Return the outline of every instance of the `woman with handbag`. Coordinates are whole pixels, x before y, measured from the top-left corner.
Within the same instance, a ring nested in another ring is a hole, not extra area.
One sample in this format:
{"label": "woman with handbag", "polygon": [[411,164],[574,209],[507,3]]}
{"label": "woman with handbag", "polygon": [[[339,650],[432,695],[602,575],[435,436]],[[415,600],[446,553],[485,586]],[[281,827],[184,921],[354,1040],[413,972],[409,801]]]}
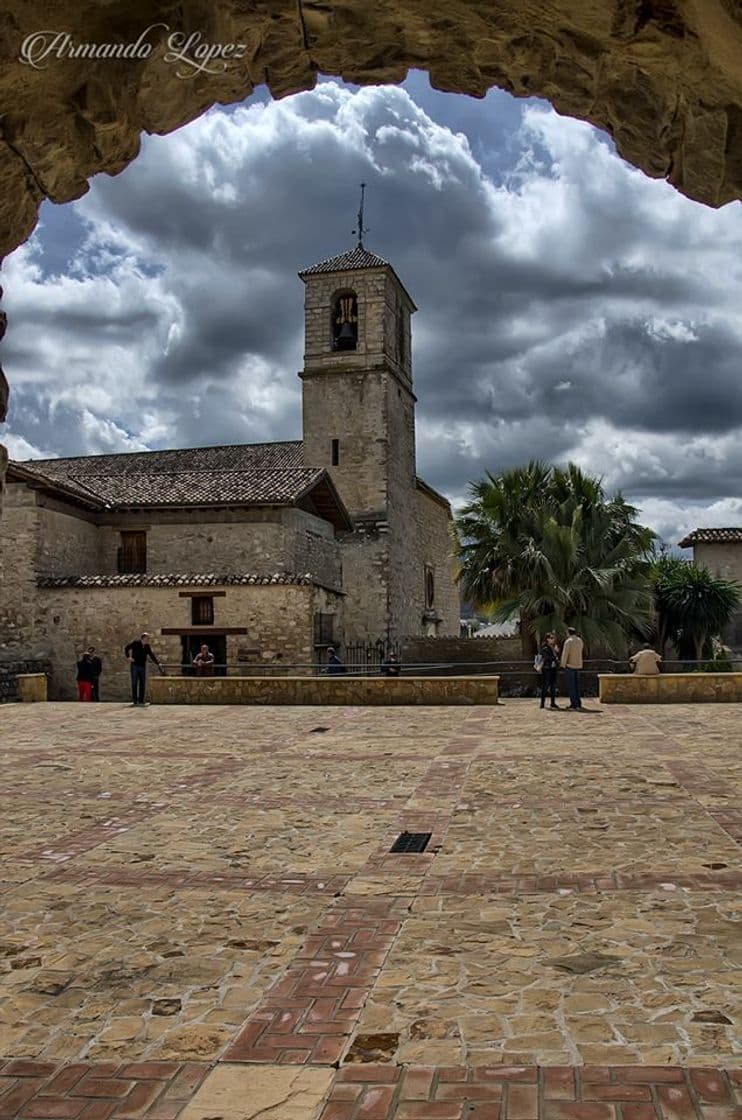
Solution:
{"label": "woman with handbag", "polygon": [[560,652],[556,634],[550,632],[545,637],[535,661],[535,666],[541,666],[537,670],[541,673],[540,707],[544,709],[547,691],[550,699],[549,709],[554,710],[559,710],[556,700],[556,691]]}

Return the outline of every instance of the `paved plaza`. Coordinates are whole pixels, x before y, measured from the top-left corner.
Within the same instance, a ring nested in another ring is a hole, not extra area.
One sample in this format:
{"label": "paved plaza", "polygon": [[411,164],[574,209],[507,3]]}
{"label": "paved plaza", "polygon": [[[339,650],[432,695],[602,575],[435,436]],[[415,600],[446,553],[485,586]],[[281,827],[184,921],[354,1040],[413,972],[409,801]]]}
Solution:
{"label": "paved plaza", "polygon": [[[3,780],[0,955],[0,1118],[98,1120],[564,1120],[738,1120],[742,1115],[742,1033],[740,1029],[742,778],[740,708],[735,705],[611,707],[583,714],[541,711],[533,701],[507,701],[493,708],[372,708],[125,707],[121,705],[5,705],[1,710]],[[402,831],[432,834],[424,853],[389,851]]]}

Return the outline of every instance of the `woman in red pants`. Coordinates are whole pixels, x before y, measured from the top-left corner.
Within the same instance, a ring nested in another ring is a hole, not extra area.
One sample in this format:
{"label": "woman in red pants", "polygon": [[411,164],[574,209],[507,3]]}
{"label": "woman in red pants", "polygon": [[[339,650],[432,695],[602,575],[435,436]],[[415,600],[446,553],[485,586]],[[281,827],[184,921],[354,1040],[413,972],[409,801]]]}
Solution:
{"label": "woman in red pants", "polygon": [[93,669],[93,664],[90,656],[86,651],[77,663],[77,687],[78,701],[89,702],[92,700],[93,681],[94,674]]}

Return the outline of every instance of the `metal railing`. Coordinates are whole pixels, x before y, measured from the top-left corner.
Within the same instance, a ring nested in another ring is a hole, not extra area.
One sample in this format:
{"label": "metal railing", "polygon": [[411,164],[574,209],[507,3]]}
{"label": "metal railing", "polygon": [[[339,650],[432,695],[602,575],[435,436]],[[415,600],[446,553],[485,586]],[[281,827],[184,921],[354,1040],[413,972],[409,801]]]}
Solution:
{"label": "metal railing", "polygon": [[[532,661],[520,660],[503,661],[447,662],[408,662],[400,664],[400,676],[435,677],[481,675],[497,675],[500,679],[500,694],[504,696],[536,696],[540,693],[541,675],[534,670]],[[234,663],[215,664],[209,676],[280,677],[312,675],[327,675],[327,665],[314,662],[273,662],[262,663]],[[625,674],[631,672],[629,661],[614,659],[591,659],[585,661],[581,676],[581,690],[584,696],[598,696],[598,674]],[[669,660],[662,663],[661,672],[742,671],[742,657],[715,662],[704,660]],[[345,677],[377,677],[385,675],[384,665],[364,663],[343,662]],[[179,663],[163,663],[163,669],[169,675],[197,676],[194,670]],[[559,669],[557,685],[562,694],[567,692],[564,671]]]}

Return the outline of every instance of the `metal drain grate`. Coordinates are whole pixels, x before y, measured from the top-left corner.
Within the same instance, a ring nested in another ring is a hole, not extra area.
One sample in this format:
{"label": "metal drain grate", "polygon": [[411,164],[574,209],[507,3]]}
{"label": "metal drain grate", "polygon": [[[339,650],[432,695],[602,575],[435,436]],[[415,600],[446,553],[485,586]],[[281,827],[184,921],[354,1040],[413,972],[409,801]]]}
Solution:
{"label": "metal drain grate", "polygon": [[428,832],[422,833],[416,833],[404,831],[399,836],[390,850],[393,853],[420,853],[425,850],[431,838],[432,833]]}

